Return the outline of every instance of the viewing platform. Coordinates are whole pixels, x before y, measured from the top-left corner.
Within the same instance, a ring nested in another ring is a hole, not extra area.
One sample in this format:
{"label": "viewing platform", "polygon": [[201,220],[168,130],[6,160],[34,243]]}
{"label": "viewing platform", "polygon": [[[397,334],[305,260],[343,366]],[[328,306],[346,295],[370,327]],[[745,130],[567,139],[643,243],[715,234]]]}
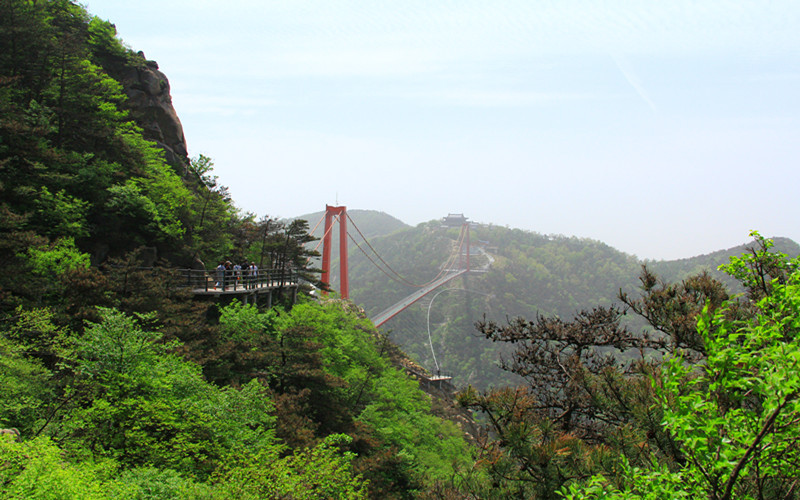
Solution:
{"label": "viewing platform", "polygon": [[178,281],[183,287],[190,288],[193,294],[203,296],[240,296],[247,303],[248,297],[252,297],[255,303],[257,295],[266,294],[270,304],[272,291],[286,289],[291,290],[293,302],[296,297],[299,281],[296,271],[275,269],[257,270],[254,274],[249,270],[230,270],[220,271],[216,269],[209,270],[185,269],[178,269]]}
{"label": "viewing platform", "polygon": [[453,383],[453,376],[449,373],[438,372],[434,374],[406,368],[407,372],[416,378],[423,387],[433,388],[447,392],[455,392],[456,389]]}

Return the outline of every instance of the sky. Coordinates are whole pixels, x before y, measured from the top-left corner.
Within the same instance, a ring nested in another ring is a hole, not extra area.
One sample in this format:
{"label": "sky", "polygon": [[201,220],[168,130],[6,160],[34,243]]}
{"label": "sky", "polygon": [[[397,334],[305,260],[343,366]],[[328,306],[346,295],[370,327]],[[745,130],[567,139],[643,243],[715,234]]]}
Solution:
{"label": "sky", "polygon": [[261,216],[290,217],[324,210],[325,204],[383,211],[411,225],[461,212],[472,221],[597,240],[642,259],[681,259],[746,243],[750,231],[800,240],[800,2],[790,1],[495,1],[191,0],[87,0],[88,12],[115,23],[120,39],[157,62],[170,81],[174,105],[183,125],[191,156],[211,156],[221,183],[229,187],[238,208]]}

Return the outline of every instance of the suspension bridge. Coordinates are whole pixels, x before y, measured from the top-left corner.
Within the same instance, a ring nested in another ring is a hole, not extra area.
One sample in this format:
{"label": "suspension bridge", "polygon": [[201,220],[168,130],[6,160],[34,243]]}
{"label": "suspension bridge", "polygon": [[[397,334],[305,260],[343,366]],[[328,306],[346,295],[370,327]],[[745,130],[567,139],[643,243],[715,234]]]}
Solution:
{"label": "suspension bridge", "polygon": [[[415,289],[412,293],[370,318],[375,327],[380,327],[408,308],[455,279],[471,271],[470,226],[466,218],[459,214],[450,214],[444,221],[445,225],[452,227],[460,227],[459,237],[453,242],[450,253],[441,266],[437,275],[422,283],[416,283],[409,280],[392,268],[364,235],[347,212],[346,207],[326,205],[325,215],[309,233],[314,233],[324,219],[325,224],[323,235],[315,250],[322,246],[321,280],[325,283],[331,284],[331,253],[333,246],[333,230],[337,223],[339,228],[339,292],[342,298],[349,299],[349,277],[348,240],[352,242],[372,264],[392,280]],[[421,383],[441,389],[452,385],[452,377],[448,374],[442,374],[434,352],[433,357],[437,370],[433,373],[423,373],[416,371],[412,373]],[[476,271],[484,273],[491,263],[490,257],[488,263]],[[430,341],[430,324],[428,320],[428,335]],[[352,225],[355,235],[347,228]],[[433,353],[433,344],[431,340],[430,346]],[[355,238],[356,234],[362,243]]]}
{"label": "suspension bridge", "polygon": [[[325,215],[311,231],[313,233],[324,219],[325,224],[323,236],[317,246],[322,245],[322,253],[321,280],[326,283],[331,283],[331,254],[333,237],[332,233],[337,222],[339,229],[339,270],[340,294],[342,298],[349,299],[348,239],[355,245],[373,265],[391,279],[399,283],[415,288],[415,291],[406,297],[370,318],[375,326],[379,327],[435,290],[470,271],[470,239],[469,224],[462,215],[457,221],[461,232],[453,245],[450,254],[440,268],[439,273],[428,281],[421,283],[412,282],[393,269],[367,239],[347,212],[346,207],[326,205]],[[354,228],[362,243],[357,240],[352,232],[347,229],[350,224]]]}

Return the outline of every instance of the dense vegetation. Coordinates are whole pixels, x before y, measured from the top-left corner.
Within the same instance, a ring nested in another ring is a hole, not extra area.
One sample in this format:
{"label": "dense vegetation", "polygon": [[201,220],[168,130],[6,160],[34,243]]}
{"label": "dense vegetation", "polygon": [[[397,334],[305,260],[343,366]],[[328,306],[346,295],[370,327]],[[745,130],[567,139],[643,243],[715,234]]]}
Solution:
{"label": "dense vegetation", "polygon": [[[797,341],[800,312],[800,260],[795,242],[779,238],[780,248],[757,233],[749,246],[676,262],[639,262],[596,242],[489,227],[476,229],[480,243],[495,259],[488,273],[467,276],[462,285],[432,296],[458,295],[452,305],[431,307],[447,312],[431,316],[437,333],[451,342],[435,342],[439,363],[452,361],[485,378],[488,363],[499,363],[500,381],[489,389],[471,386],[459,394],[459,402],[479,414],[484,430],[478,436],[478,459],[443,496],[490,498],[796,498],[798,440],[795,429],[800,409],[796,364],[800,358]],[[372,245],[392,257],[392,265],[423,281],[425,271],[435,275],[436,263],[412,268],[413,256],[391,253],[403,241],[418,254],[428,245],[442,262],[457,236],[454,230],[431,223],[375,239]],[[490,312],[477,325],[482,338],[467,334],[468,324],[452,329],[452,318],[469,317],[476,309]],[[482,285],[493,291],[522,288],[522,293],[504,295],[505,302],[477,293]],[[430,353],[426,335],[419,335],[418,355],[422,360]],[[517,309],[514,315],[491,314],[497,303]],[[650,270],[657,269],[674,278],[666,281]],[[356,270],[366,269],[355,253]],[[638,270],[637,286],[627,276]],[[570,314],[564,310],[571,305],[579,312]],[[408,321],[392,323],[406,329]],[[551,293],[540,293],[554,282]],[[484,357],[486,365],[470,361]],[[402,293],[386,289],[386,295]]]}
{"label": "dense vegetation", "polygon": [[236,302],[220,309],[220,319],[197,348],[176,340],[154,314],[127,314],[116,308],[99,308],[97,322],[89,322],[81,334],[57,324],[49,309],[18,310],[16,321],[5,325],[2,338],[2,389],[0,423],[18,428],[25,441],[21,443],[3,442],[4,459],[17,465],[0,471],[0,478],[11,497],[46,498],[48,489],[98,493],[96,497],[131,498],[157,488],[166,497],[260,498],[287,494],[314,497],[402,496],[453,476],[455,467],[468,461],[469,452],[457,426],[431,415],[431,400],[387,360],[385,339],[377,338],[368,321],[360,319],[341,302],[332,302],[298,305],[289,312],[274,309],[263,312]]}
{"label": "dense vegetation", "polygon": [[334,300],[319,302],[302,293],[296,305],[279,289],[274,308],[265,310],[225,300],[199,300],[180,286],[174,268],[215,264],[222,259],[256,261],[261,269],[293,269],[306,279],[306,293],[318,279],[306,245],[313,239],[304,220],[282,222],[241,212],[213,174],[213,161],[207,157],[166,159],[163,150],[149,139],[119,75],[151,64],[118,41],[114,27],[69,1],[1,0],[0,13],[0,256],[5,264],[0,274],[0,428],[17,430],[0,434],[0,495],[4,498],[316,498],[409,497],[453,480],[456,470],[470,463],[470,451],[459,428],[433,414],[431,399],[395,365],[400,353],[348,304]]}

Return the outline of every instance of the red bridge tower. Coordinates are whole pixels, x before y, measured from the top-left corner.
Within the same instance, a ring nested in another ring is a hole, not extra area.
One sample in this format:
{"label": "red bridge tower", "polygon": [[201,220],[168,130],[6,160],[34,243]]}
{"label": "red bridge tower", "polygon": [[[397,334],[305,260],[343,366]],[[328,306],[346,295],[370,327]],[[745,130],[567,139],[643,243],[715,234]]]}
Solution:
{"label": "red bridge tower", "polygon": [[347,236],[347,215],[345,206],[333,207],[326,204],[325,224],[323,242],[322,269],[321,280],[330,285],[331,247],[331,233],[334,216],[337,216],[339,223],[339,248],[340,270],[340,294],[342,298],[349,299],[348,259]]}

